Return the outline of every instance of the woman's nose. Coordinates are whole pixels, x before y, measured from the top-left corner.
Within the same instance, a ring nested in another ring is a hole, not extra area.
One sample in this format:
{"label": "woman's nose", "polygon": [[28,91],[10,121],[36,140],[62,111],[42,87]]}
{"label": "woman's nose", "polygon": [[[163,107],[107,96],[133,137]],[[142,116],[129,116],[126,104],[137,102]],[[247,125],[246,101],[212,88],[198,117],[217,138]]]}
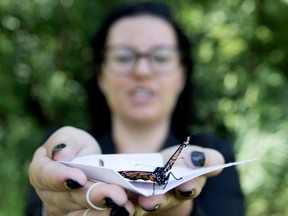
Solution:
{"label": "woman's nose", "polygon": [[149,76],[153,74],[151,63],[148,57],[147,56],[143,56],[139,58],[138,59],[135,64],[133,70],[135,71],[133,71],[135,75],[140,76]]}

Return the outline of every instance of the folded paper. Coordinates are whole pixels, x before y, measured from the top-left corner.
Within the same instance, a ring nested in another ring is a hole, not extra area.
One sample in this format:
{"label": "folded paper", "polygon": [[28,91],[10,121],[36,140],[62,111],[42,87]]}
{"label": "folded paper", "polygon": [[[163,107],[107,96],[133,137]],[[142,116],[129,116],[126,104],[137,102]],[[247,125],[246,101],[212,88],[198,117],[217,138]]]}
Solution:
{"label": "folded paper", "polygon": [[[247,160],[220,165],[202,168],[191,168],[185,165],[185,163],[178,163],[176,162],[169,172],[172,172],[175,177],[180,180],[175,179],[171,174],[167,184],[159,186],[157,183],[150,181],[136,180],[138,181],[132,181],[121,176],[118,171],[127,171],[131,170],[144,171],[154,171],[156,167],[164,166],[163,157],[161,153],[145,153],[143,154],[113,154],[93,155],[78,157],[70,161],[62,161],[60,162],[68,166],[81,169],[90,180],[104,182],[119,185],[129,190],[145,196],[163,194],[172,189],[190,180],[213,171],[253,161],[255,160]],[[181,162],[181,159],[176,160]]]}

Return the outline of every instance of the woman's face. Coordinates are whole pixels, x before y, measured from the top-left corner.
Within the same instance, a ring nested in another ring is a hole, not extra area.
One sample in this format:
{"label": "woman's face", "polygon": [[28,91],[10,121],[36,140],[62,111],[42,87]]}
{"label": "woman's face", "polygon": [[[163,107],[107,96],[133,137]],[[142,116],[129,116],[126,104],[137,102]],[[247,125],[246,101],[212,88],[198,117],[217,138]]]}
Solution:
{"label": "woman's face", "polygon": [[[155,16],[143,15],[139,16],[123,18],[113,24],[109,31],[106,45],[107,49],[105,56],[105,61],[102,66],[102,72],[98,79],[101,90],[105,96],[112,115],[112,120],[119,119],[135,123],[145,123],[169,120],[174,109],[177,99],[183,88],[185,81],[185,76],[183,72],[183,68],[180,62],[180,56],[176,49],[177,45],[176,35],[172,27],[164,20]],[[145,54],[140,57],[134,54],[136,53]]]}

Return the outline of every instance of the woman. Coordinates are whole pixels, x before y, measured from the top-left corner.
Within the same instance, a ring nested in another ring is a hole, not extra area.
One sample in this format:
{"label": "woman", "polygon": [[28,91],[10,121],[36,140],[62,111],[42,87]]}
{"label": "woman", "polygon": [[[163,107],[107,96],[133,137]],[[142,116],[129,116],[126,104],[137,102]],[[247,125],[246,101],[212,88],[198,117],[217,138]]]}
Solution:
{"label": "woman", "polygon": [[[224,171],[219,175],[220,171],[213,172],[187,182],[163,195],[157,195],[148,197],[131,195],[118,185],[99,183],[94,184],[88,180],[82,171],[59,164],[56,160],[70,160],[75,157],[91,154],[108,153],[144,153],[161,151],[165,158],[169,158],[178,146],[189,134],[187,129],[191,123],[191,94],[191,85],[190,80],[192,65],[190,58],[190,45],[187,39],[165,6],[154,3],[140,3],[118,7],[109,14],[93,41],[93,45],[95,65],[95,77],[89,85],[90,104],[93,127],[92,136],[81,130],[70,127],[64,127],[53,133],[41,147],[37,149],[30,166],[30,181],[41,200],[32,194],[33,200],[28,204],[27,211],[43,207],[41,214],[54,215],[160,215],[207,215],[236,216],[244,215],[243,198],[235,168],[230,168]],[[210,166],[224,163],[223,155],[227,163],[233,161],[234,157],[229,144],[213,137],[199,135],[191,136],[191,143],[196,144],[187,146],[182,153],[187,165],[191,167]]]}

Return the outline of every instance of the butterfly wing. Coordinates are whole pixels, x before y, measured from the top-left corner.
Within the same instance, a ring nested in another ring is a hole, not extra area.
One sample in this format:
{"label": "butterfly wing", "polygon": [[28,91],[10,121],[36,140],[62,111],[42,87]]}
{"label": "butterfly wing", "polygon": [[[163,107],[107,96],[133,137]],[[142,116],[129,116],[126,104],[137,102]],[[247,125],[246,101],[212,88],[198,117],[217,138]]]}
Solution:
{"label": "butterfly wing", "polygon": [[184,147],[185,148],[189,143],[190,137],[188,136],[186,141],[184,143],[180,144],[176,151],[174,153],[167,162],[164,167],[164,171],[167,172],[172,168],[178,157],[182,151]]}
{"label": "butterfly wing", "polygon": [[128,179],[131,180],[139,180],[150,181],[154,182],[155,180],[155,176],[152,172],[144,171],[118,171],[123,177]]}

